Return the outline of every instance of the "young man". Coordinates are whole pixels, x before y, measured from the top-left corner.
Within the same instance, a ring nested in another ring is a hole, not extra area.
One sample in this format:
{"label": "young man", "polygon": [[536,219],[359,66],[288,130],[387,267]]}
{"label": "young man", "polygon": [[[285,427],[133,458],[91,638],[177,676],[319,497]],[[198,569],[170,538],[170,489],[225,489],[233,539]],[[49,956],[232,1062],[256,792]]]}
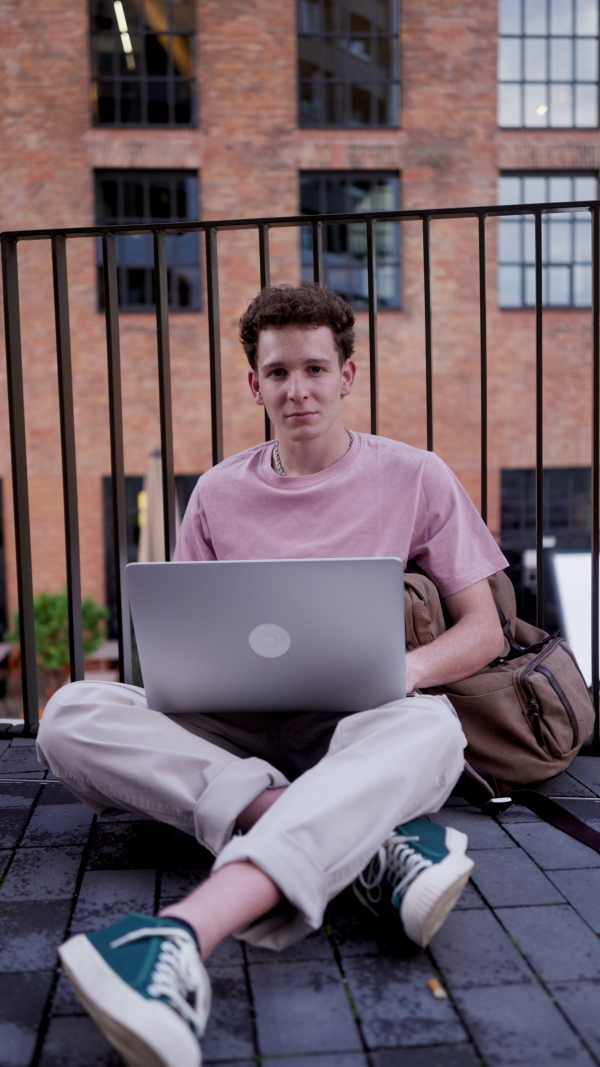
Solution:
{"label": "young man", "polygon": [[[96,813],[114,809],[140,812],[194,834],[217,858],[210,876],[187,897],[155,917],[132,915],[107,930],[70,939],[60,950],[62,963],[84,1005],[128,1063],[197,1067],[210,998],[203,962],[221,940],[233,933],[256,944],[279,950],[320,926],[327,901],[351,883],[367,906],[381,897],[414,942],[426,946],[457,900],[471,872],[465,836],[421,818],[441,807],[461,773],[465,739],[447,699],[419,694],[355,714],[253,714],[167,716],[148,709],[141,689],[128,685],[78,682],[60,689],[46,708],[37,745],[41,760]],[[387,439],[356,433],[344,428],[341,399],[350,393],[355,379],[353,313],[340,297],[323,287],[269,288],[257,296],[241,319],[240,336],[250,363],[249,382],[254,402],[265,406],[278,437],[222,462],[200,478],[185,516],[176,551],[176,560],[252,559],[393,556],[415,560],[437,584],[454,625],[437,640],[406,655],[407,691],[448,683],[477,671],[502,651],[502,635],[486,578],[507,564],[458,481],[436,456]]]}

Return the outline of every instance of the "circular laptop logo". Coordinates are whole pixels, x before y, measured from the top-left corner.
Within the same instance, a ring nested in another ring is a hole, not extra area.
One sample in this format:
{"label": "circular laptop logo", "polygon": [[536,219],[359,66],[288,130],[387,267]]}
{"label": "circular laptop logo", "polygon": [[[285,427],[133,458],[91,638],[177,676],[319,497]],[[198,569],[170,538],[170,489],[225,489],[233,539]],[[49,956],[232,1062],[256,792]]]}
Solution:
{"label": "circular laptop logo", "polygon": [[290,649],[291,639],[288,632],[282,627],[276,624],[262,624],[255,627],[249,634],[249,643],[252,650],[258,655],[268,658],[275,658],[283,655]]}

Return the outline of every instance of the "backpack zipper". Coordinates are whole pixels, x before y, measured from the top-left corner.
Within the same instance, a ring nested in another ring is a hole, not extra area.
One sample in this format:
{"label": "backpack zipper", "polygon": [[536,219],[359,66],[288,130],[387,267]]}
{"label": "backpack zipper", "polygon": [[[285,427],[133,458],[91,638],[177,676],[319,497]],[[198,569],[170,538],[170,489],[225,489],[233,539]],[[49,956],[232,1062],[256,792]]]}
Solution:
{"label": "backpack zipper", "polygon": [[529,710],[531,715],[533,731],[539,746],[547,750],[541,727],[540,705],[536,699],[530,683],[525,678],[534,670],[547,677],[566,711],[573,733],[573,747],[577,744],[578,736],[578,725],[572,708],[561,687],[550,670],[540,666],[541,661],[563,640],[558,634],[536,657],[519,676],[520,681],[526,696]]}

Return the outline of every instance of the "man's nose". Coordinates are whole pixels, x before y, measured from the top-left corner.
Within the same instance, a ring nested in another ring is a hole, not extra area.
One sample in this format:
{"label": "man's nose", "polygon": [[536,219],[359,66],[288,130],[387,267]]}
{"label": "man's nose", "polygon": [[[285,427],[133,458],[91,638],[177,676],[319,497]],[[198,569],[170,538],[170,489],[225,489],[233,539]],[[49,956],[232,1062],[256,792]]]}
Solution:
{"label": "man's nose", "polygon": [[288,396],[295,400],[303,399],[307,394],[306,384],[302,375],[291,373],[288,378]]}

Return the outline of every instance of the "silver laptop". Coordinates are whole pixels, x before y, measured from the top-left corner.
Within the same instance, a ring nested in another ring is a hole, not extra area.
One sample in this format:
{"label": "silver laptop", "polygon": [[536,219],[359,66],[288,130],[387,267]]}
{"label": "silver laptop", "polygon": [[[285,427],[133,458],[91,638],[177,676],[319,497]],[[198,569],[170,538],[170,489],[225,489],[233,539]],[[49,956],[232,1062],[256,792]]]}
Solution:
{"label": "silver laptop", "polygon": [[167,713],[330,710],[346,712],[364,711],[405,695],[405,649],[403,563],[397,558],[146,563],[127,565],[126,580],[148,706]]}

